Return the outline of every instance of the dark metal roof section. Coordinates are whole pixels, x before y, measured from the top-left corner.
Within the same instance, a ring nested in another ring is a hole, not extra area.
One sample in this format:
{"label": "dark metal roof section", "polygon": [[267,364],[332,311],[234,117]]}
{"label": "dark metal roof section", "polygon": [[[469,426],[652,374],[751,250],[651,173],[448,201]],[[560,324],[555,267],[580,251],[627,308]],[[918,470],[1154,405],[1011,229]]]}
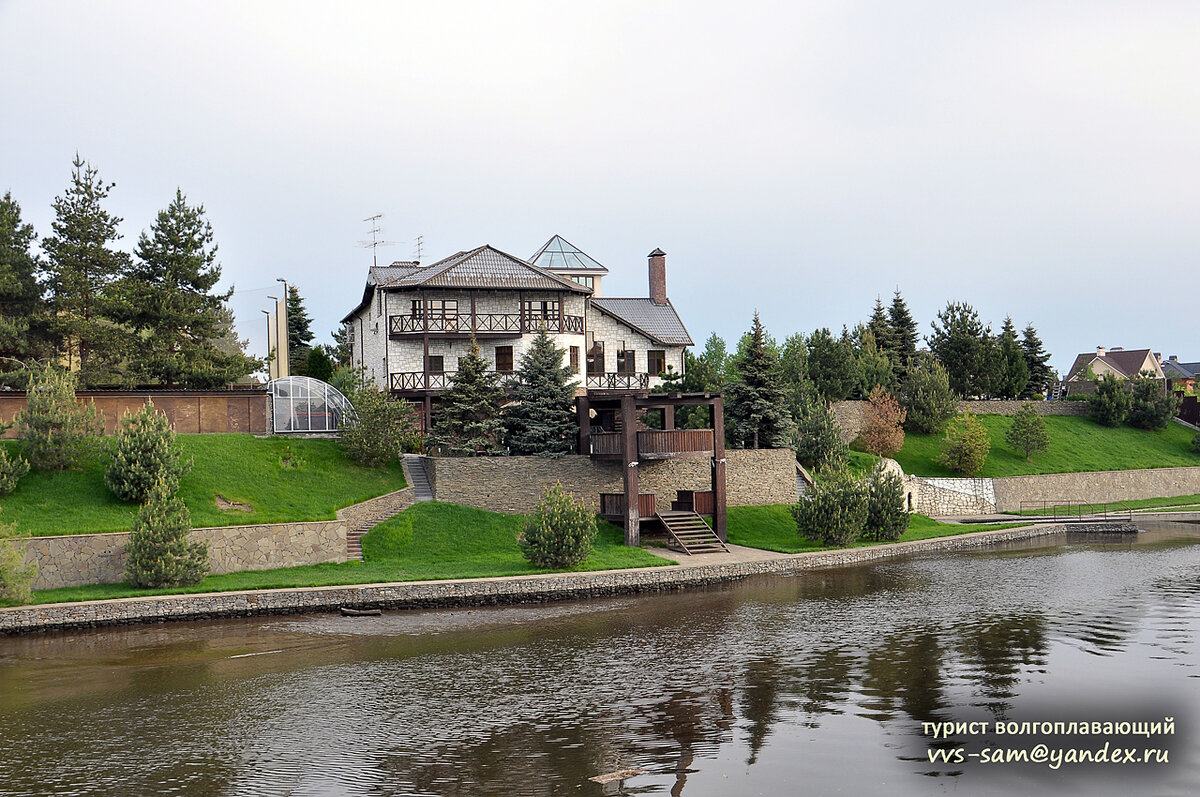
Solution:
{"label": "dark metal roof section", "polygon": [[1200,362],[1185,363],[1174,360],[1164,360],[1161,364],[1162,369],[1168,378],[1173,378],[1194,379],[1200,372]]}
{"label": "dark metal roof section", "polygon": [[555,235],[535,253],[529,258],[529,262],[546,269],[555,271],[570,270],[576,270],[608,274],[608,269],[559,235]]}
{"label": "dark metal roof section", "polygon": [[423,268],[399,269],[385,282],[381,273],[378,277],[380,286],[386,288],[420,287],[425,288],[476,288],[510,290],[534,290],[567,291],[586,294],[592,292],[587,288],[485,244],[467,252],[461,252]]}
{"label": "dark metal roof section", "polygon": [[665,345],[676,346],[681,345],[688,346],[695,345],[671,303],[660,305],[656,304],[649,298],[592,298],[591,305],[633,328],[650,338]]}

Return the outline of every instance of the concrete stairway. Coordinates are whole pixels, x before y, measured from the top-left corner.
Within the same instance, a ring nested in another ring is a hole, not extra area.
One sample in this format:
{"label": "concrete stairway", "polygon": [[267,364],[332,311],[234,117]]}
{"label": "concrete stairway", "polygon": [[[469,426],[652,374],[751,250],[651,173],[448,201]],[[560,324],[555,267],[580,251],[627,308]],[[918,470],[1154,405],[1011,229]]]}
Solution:
{"label": "concrete stairway", "polygon": [[417,455],[405,455],[403,459],[403,467],[405,475],[414,490],[414,502],[425,502],[434,500],[432,488],[425,469],[423,458]]}

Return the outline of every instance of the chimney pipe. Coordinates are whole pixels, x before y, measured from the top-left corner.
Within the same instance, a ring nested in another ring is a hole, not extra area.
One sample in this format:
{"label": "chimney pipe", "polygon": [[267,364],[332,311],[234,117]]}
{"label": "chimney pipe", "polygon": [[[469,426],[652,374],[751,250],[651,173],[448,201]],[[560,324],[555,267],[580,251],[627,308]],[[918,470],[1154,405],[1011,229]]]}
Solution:
{"label": "chimney pipe", "polygon": [[1101,357],[1105,356],[1106,352],[1105,348],[1101,346],[1097,347],[1097,356]]}
{"label": "chimney pipe", "polygon": [[665,252],[657,248],[649,254],[649,288],[651,300],[658,305],[667,305],[665,267]]}

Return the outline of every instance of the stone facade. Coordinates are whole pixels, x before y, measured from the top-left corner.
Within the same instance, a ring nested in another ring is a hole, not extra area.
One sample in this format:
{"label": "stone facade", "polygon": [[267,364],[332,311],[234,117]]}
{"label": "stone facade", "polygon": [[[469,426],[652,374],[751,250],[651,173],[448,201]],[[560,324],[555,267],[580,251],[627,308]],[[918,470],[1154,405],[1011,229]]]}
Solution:
{"label": "stone facade", "polygon": [[[691,564],[586,573],[571,573],[462,580],[454,580],[166,596],[0,609],[0,635],[56,629],[224,617],[255,616],[337,611],[342,606],[402,609],[529,603],[672,590],[738,580],[755,575],[792,573],[819,568],[847,566],[908,554],[981,548],[1079,529],[1046,524],[999,531],[971,533],[912,542],[776,556],[759,560],[720,564]],[[1096,527],[1093,531],[1107,531],[1109,527]]]}
{"label": "stone facade", "polygon": [[[833,408],[834,414],[842,431],[843,442],[849,444],[859,436],[865,428],[865,411],[866,401],[856,400],[834,402]],[[1016,414],[1026,402],[1017,400],[973,400],[959,402],[959,412],[969,411],[977,415],[994,415],[1011,416]],[[1087,416],[1089,406],[1084,402],[1052,401],[1033,401],[1032,403],[1039,415],[1056,415]]]}
{"label": "stone facade", "polygon": [[929,478],[909,476],[904,479],[908,502],[914,512],[930,516],[951,516],[993,514],[997,511],[993,479],[961,478]]}
{"label": "stone facade", "polygon": [[[599,493],[620,493],[623,488],[620,462],[593,460],[588,456],[569,455],[554,459],[531,456],[515,457],[427,458],[426,467],[437,500],[506,513],[524,513],[532,511],[545,489],[560,481],[567,490],[597,506]],[[795,454],[790,449],[726,450],[727,504],[732,505],[754,505],[794,503],[796,499]],[[639,492],[656,494],[659,508],[668,508],[677,490],[708,490],[711,485],[709,458],[682,458],[670,460],[648,461],[639,465]]]}

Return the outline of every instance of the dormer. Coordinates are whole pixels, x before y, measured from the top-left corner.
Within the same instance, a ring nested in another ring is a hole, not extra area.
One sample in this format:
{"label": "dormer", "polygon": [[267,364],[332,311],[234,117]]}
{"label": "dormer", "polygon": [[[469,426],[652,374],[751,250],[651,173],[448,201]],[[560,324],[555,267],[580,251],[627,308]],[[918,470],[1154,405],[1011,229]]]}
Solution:
{"label": "dormer", "polygon": [[601,283],[603,276],[607,275],[608,269],[588,255],[558,235],[555,235],[533,255],[528,261],[539,267],[591,289],[595,298],[601,296]]}

